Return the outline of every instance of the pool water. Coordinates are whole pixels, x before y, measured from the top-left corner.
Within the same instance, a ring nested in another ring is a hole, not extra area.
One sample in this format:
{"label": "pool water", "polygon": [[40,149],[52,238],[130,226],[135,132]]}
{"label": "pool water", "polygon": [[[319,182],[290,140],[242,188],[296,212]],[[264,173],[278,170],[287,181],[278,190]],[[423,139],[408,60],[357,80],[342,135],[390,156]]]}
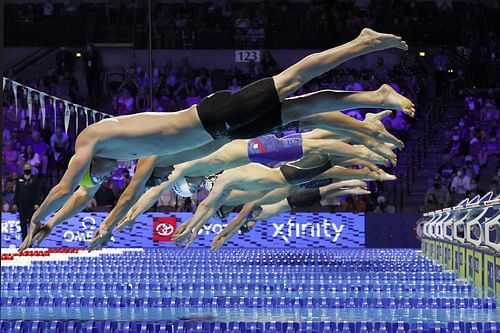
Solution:
{"label": "pool water", "polygon": [[432,331],[469,332],[500,332],[500,312],[496,307],[496,301],[483,295],[469,284],[459,281],[455,273],[446,272],[416,251],[404,249],[379,250],[369,249],[330,250],[326,249],[295,250],[291,249],[230,249],[213,252],[196,248],[188,251],[167,249],[126,249],[90,253],[77,251],[39,256],[34,260],[23,257],[2,261],[0,332],[140,332],[297,332],[427,332]]}

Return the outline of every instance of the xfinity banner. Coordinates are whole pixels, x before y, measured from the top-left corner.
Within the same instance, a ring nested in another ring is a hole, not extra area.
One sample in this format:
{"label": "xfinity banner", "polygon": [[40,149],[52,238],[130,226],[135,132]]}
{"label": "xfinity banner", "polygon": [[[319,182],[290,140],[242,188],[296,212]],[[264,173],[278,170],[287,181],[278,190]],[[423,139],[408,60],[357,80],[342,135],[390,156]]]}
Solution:
{"label": "xfinity banner", "polygon": [[[229,248],[240,247],[253,248],[257,247],[270,248],[304,248],[308,247],[321,248],[348,248],[365,247],[364,214],[342,213],[298,213],[279,215],[267,221],[259,221],[250,233],[236,235],[224,246]],[[177,227],[193,215],[189,213],[147,213],[138,218],[132,231],[115,232],[107,247],[177,247],[171,238]],[[77,216],[56,227],[50,236],[46,238],[40,247],[85,247],[92,238],[95,231],[108,213],[82,213]],[[21,231],[18,216],[14,214],[4,213],[2,219],[1,247],[17,246],[21,245]],[[199,232],[197,240],[191,246],[209,248],[212,240],[227,224],[229,220],[219,220],[212,218]],[[230,218],[234,217],[233,213]]]}

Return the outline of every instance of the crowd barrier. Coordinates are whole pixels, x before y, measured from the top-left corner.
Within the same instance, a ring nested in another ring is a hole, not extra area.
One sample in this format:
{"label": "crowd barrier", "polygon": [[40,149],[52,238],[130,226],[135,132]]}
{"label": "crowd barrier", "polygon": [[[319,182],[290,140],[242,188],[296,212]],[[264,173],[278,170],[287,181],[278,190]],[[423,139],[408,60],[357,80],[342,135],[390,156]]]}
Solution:
{"label": "crowd barrier", "polygon": [[424,214],[425,221],[420,224],[422,235],[422,253],[447,269],[456,271],[460,278],[472,283],[478,288],[482,289],[486,295],[500,297],[500,196],[494,197],[492,191],[481,197],[477,196],[472,199],[465,199],[456,206],[435,211]]}

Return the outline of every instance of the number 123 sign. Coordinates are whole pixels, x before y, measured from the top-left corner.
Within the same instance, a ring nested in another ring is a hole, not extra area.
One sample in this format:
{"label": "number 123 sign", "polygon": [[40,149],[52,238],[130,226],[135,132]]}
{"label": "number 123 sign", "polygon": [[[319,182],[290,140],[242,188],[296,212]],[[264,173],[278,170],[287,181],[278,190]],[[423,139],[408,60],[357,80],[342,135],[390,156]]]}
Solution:
{"label": "number 123 sign", "polygon": [[236,50],[235,53],[235,62],[248,62],[252,61],[256,62],[260,62],[260,50]]}

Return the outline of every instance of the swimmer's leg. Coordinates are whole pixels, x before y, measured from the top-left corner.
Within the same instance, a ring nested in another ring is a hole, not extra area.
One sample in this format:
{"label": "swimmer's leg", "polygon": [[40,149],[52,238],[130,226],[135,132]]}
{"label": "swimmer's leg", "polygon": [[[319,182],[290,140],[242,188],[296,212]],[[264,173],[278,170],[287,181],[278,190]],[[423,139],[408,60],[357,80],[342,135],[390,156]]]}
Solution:
{"label": "swimmer's leg", "polygon": [[408,46],[400,37],[390,34],[381,34],[365,27],[357,38],[343,45],[317,53],[312,54],[304,58],[277,75],[273,77],[276,89],[281,101],[292,94],[308,81],[330,70],[351,59],[362,55],[381,50],[391,48],[397,48],[407,50]]}
{"label": "swimmer's leg", "polygon": [[393,88],[386,84],[374,91],[365,91],[355,92],[328,90],[323,90],[295,97],[288,98],[283,102],[281,111],[283,124],[285,124],[318,114],[334,111],[341,111],[360,108],[376,108],[399,109],[408,114],[413,115],[415,111],[415,106],[410,100],[396,92]]}

